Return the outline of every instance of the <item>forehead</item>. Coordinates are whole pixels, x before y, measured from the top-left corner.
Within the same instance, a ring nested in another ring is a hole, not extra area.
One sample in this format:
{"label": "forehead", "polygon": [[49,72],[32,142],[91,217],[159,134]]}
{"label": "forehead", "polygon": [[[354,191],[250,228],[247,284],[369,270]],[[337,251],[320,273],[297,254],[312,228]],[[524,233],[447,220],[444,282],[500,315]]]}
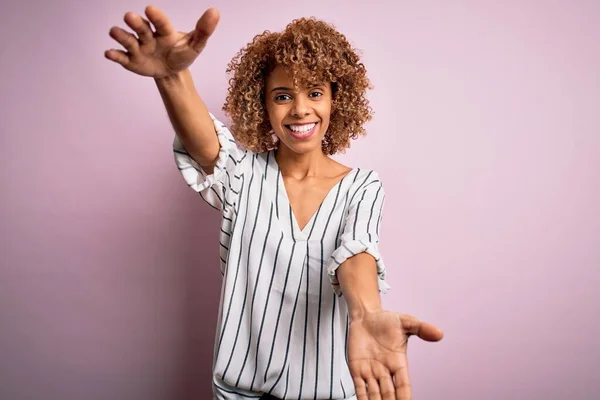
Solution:
{"label": "forehead", "polygon": [[[293,88],[294,86],[293,72],[289,69],[281,65],[277,65],[268,76],[266,82],[267,89],[275,87],[282,87]],[[302,87],[307,87],[324,84],[318,77],[313,77],[308,74],[307,71],[297,71],[298,84]]]}
{"label": "forehead", "polygon": [[292,84],[293,80],[291,71],[279,65],[278,64],[270,73],[267,78],[267,83],[276,86],[287,84]]}

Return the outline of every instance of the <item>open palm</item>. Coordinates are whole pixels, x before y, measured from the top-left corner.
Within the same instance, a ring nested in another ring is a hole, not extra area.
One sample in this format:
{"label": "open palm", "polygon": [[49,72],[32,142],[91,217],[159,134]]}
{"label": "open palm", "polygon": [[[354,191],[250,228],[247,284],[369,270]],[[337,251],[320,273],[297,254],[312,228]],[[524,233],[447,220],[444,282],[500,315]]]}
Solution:
{"label": "open palm", "polygon": [[147,19],[138,14],[131,12],[125,13],[124,22],[134,31],[134,34],[114,25],[110,30],[109,35],[127,50],[111,49],[105,52],[106,58],[119,64],[128,70],[140,75],[161,78],[173,75],[190,66],[202,51],[208,39],[215,29],[219,19],[219,12],[212,8],[207,10],[198,21],[194,30],[190,32],[182,32],[175,30],[166,14],[155,6],[148,6],[145,11]]}
{"label": "open palm", "polygon": [[348,343],[348,356],[349,366],[355,385],[358,400],[411,400],[411,390],[406,352],[408,339],[410,335],[416,335],[426,341],[440,341],[444,334],[437,328],[432,325],[421,322],[414,317],[387,311],[379,311],[365,315],[365,317],[350,324]]}

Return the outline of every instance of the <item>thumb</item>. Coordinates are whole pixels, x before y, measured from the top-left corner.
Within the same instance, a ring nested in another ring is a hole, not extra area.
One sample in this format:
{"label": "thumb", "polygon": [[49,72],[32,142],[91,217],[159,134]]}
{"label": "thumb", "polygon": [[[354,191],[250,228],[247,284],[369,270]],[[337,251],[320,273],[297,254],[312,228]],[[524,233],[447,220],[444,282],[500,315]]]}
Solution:
{"label": "thumb", "polygon": [[208,8],[204,13],[198,21],[194,30],[191,36],[191,40],[190,45],[199,53],[203,50],[209,38],[213,33],[219,21],[220,15],[217,9],[213,8]]}
{"label": "thumb", "polygon": [[402,325],[406,332],[410,335],[415,335],[423,340],[432,342],[436,342],[442,340],[444,334],[441,329],[429,323],[423,322],[412,316],[408,315],[403,315],[400,317]]}

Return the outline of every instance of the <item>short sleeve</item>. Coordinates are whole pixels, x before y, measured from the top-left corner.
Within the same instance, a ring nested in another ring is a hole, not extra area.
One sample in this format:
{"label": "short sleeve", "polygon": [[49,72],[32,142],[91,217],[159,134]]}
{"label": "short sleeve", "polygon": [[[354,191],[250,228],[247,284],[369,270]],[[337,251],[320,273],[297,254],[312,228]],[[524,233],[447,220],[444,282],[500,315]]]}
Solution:
{"label": "short sleeve", "polygon": [[327,264],[327,272],[334,291],[339,296],[343,295],[336,274],[337,268],[349,258],[358,254],[365,252],[373,256],[376,262],[379,287],[379,291],[385,293],[390,288],[385,279],[385,266],[379,248],[379,234],[385,198],[384,188],[376,173],[372,173],[370,180],[362,185],[352,197],[347,212],[339,245],[332,254]]}
{"label": "short sleeve", "polygon": [[230,199],[240,192],[242,174],[246,164],[248,151],[239,147],[228,128],[210,113],[220,145],[218,158],[212,174],[207,174],[202,168],[186,151],[177,135],[175,135],[173,142],[174,159],[178,169],[188,186],[200,194],[203,199],[214,208],[222,210],[233,203]]}

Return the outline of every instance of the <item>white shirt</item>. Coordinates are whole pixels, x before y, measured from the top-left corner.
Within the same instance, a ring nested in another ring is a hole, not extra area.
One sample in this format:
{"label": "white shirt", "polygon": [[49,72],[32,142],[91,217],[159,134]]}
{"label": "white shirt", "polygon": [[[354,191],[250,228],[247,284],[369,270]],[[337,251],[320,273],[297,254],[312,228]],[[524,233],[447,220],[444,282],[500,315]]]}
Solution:
{"label": "white shirt", "polygon": [[265,392],[279,398],[310,399],[351,399],[356,394],[347,363],[348,309],[335,274],[336,268],[351,256],[365,251],[376,259],[380,291],[384,292],[389,288],[385,282],[385,268],[378,249],[380,224],[385,194],[377,173],[371,170],[355,168],[332,188],[306,226],[301,230],[293,213],[273,151],[257,153],[241,148],[225,126],[212,115],[221,148],[213,174],[206,174],[186,152],[176,135],[173,144],[175,161],[185,181],[207,202],[222,213],[220,240],[220,264],[223,277],[215,346],[213,373],[214,396],[219,399],[260,398]]}

